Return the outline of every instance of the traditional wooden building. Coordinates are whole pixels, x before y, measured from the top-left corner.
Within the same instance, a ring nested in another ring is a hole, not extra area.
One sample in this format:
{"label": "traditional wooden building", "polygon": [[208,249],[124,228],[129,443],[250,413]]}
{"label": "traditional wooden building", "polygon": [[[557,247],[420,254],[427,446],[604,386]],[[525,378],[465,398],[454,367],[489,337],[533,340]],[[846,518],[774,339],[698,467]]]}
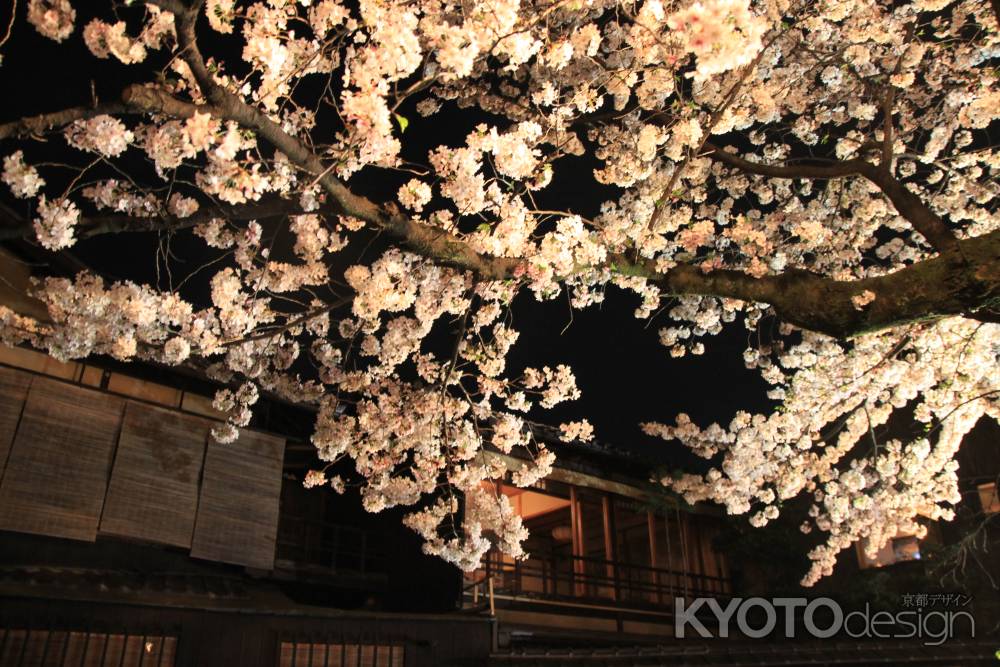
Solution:
{"label": "traditional wooden building", "polygon": [[[736,596],[729,558],[714,538],[727,524],[717,509],[690,506],[650,481],[651,462],[599,444],[565,446],[553,475],[529,489],[501,486],[530,530],[527,560],[515,561],[491,553],[477,571],[464,576],[445,562],[421,554],[418,537],[400,525],[401,510],[371,516],[361,510],[357,497],[301,487],[302,473],[316,461],[307,441],[309,414],[264,398],[252,426],[231,446],[212,442],[207,432],[219,420],[210,403],[211,386],[196,378],[111,362],[60,363],[36,352],[0,347],[0,667],[35,665],[193,665],[405,667],[439,665],[866,664],[872,656],[922,664],[971,664],[991,654],[976,642],[914,654],[912,644],[854,646],[831,653],[832,645],[806,645],[770,654],[760,644],[672,640],[674,599]],[[524,463],[509,456],[509,469]],[[537,436],[556,440],[541,427]]]}
{"label": "traditional wooden building", "polygon": [[503,486],[532,532],[529,560],[511,562],[491,553],[481,570],[462,579],[452,567],[420,553],[417,537],[399,526],[398,516],[365,515],[356,499],[301,487],[302,472],[313,462],[311,447],[280,426],[297,420],[264,403],[258,428],[247,429],[233,445],[216,444],[207,434],[219,417],[212,409],[207,385],[148,369],[146,374],[112,364],[62,363],[30,350],[0,348],[0,594],[4,597],[0,664],[196,664],[210,644],[215,654],[241,655],[240,664],[400,665],[483,659],[502,637],[544,629],[586,628],[608,633],[667,634],[673,595],[728,594],[726,562],[710,545],[720,518],[688,508],[643,479],[649,469],[601,447],[578,447],[545,482],[526,490]]}

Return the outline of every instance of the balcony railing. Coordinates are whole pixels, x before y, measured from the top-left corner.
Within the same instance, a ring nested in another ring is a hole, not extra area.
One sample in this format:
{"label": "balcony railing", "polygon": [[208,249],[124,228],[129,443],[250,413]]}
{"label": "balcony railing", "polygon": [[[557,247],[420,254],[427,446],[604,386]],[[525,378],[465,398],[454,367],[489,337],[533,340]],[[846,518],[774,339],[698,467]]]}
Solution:
{"label": "balcony railing", "polygon": [[372,573],[386,573],[390,551],[385,536],[377,532],[350,526],[301,517],[282,515],[280,519],[276,550],[276,560],[292,563],[299,567],[313,567],[333,572]]}
{"label": "balcony railing", "polygon": [[527,600],[540,599],[601,603],[625,604],[637,608],[672,606],[675,597],[692,598],[706,596],[725,596],[731,593],[730,579],[719,576],[606,560],[598,558],[560,554],[533,555],[525,561],[505,561],[499,554],[491,553],[484,561],[483,569],[471,576],[478,582],[491,582],[494,593],[499,596],[509,596]]}

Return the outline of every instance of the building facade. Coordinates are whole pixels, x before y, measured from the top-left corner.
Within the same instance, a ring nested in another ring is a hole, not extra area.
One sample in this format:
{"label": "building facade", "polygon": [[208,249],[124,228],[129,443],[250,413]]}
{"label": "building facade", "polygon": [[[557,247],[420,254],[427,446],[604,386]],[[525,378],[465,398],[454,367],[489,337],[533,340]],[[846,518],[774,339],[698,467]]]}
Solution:
{"label": "building facade", "polygon": [[[436,665],[886,664],[985,664],[993,661],[989,638],[929,649],[911,643],[794,644],[779,651],[762,642],[673,640],[675,603],[709,596],[723,602],[747,590],[732,574],[737,564],[718,538],[730,525],[717,509],[689,506],[649,480],[651,463],[601,445],[562,446],[554,473],[529,489],[500,485],[530,531],[526,558],[518,562],[491,552],[477,571],[463,575],[445,562],[422,554],[418,537],[400,525],[402,510],[367,515],[355,496],[302,487],[301,478],[316,458],[302,431],[311,417],[297,408],[263,401],[253,425],[231,446],[213,442],[207,432],[217,421],[205,382],[149,369],[104,363],[61,363],[33,351],[0,347],[0,667],[36,665],[192,665],[408,667]],[[976,478],[975,491],[984,495],[983,510],[993,512],[987,481]],[[903,539],[899,562],[916,547]],[[507,455],[509,470],[524,462]],[[537,437],[557,439],[540,426]]]}
{"label": "building facade", "polygon": [[598,449],[574,457],[534,489],[502,487],[531,529],[530,558],[515,563],[491,553],[480,570],[462,578],[454,568],[420,553],[418,538],[399,525],[399,515],[365,515],[356,499],[301,487],[302,474],[313,460],[309,444],[264,426],[245,430],[235,444],[219,445],[207,435],[217,419],[206,387],[136,376],[110,366],[59,362],[30,350],[2,348],[0,354],[0,590],[3,599],[0,664],[222,664],[209,656],[240,655],[239,664],[415,665],[420,664],[480,664],[501,640],[519,632],[574,629],[661,635],[669,632],[669,611],[674,595],[728,594],[726,562],[710,545],[719,517],[695,512],[625,470],[605,467],[615,457]]}

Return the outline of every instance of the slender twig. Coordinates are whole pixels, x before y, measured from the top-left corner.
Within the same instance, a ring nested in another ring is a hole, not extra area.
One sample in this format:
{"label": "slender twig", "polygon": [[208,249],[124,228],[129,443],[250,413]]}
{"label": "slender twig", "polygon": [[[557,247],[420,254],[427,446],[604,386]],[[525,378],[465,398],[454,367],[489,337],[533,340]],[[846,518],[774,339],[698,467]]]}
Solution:
{"label": "slender twig", "polygon": [[14,25],[17,12],[17,0],[12,0],[11,15],[6,31],[2,39],[0,39],[0,48],[8,41],[12,34],[12,30]]}

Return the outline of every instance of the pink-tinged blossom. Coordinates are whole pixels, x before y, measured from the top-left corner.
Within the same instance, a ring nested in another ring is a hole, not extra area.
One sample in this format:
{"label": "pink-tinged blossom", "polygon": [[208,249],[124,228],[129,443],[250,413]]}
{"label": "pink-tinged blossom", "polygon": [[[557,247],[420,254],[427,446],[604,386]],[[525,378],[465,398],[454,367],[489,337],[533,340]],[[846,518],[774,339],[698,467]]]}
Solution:
{"label": "pink-tinged blossom", "polygon": [[340,475],[336,475],[329,479],[329,485],[332,490],[336,493],[341,495],[345,493],[347,486],[345,481]]}
{"label": "pink-tinged blossom", "polygon": [[316,470],[309,470],[306,474],[303,480],[303,486],[307,489],[325,485],[327,482],[327,478],[325,472]]}
{"label": "pink-tinged blossom", "polygon": [[186,218],[191,216],[199,209],[199,205],[198,201],[192,198],[184,196],[179,193],[173,193],[169,199],[167,208],[170,213],[178,218]]}
{"label": "pink-tinged blossom", "polygon": [[220,130],[221,123],[212,117],[210,113],[195,112],[185,123],[185,129],[189,143],[195,151],[204,151],[209,149],[214,142],[216,133]]}
{"label": "pink-tinged blossom", "polygon": [[44,194],[38,200],[38,216],[34,220],[34,228],[36,237],[43,247],[53,251],[72,246],[75,242],[75,228],[80,218],[80,211],[73,202],[64,198],[51,201],[47,200]]}
{"label": "pink-tinged blossom", "polygon": [[145,44],[141,41],[133,38],[126,34],[127,25],[123,21],[119,21],[114,24],[109,24],[95,18],[85,26],[83,33],[85,43],[93,55],[102,59],[113,56],[124,64],[131,64],[142,62],[146,57],[146,51]]}
{"label": "pink-tinged blossom", "polygon": [[[706,141],[770,168],[797,168],[802,145],[826,159],[880,161],[882,97],[866,81],[894,86],[893,177],[947,224],[961,244],[996,232],[998,152],[975,142],[999,117],[997,79],[986,75],[1000,50],[996,30],[968,31],[969,22],[992,27],[995,20],[986,2],[803,3],[794,16],[777,0],[642,0],[637,4],[589,3],[583,9],[531,0],[472,0],[456,8],[391,0],[241,2],[211,0],[204,6],[210,28],[241,44],[233,50],[202,43],[208,74],[233,106],[197,79],[183,50],[164,55],[158,76],[139,85],[194,108],[17,128],[7,139],[27,143],[60,132],[75,146],[107,159],[139,147],[156,173],[100,174],[97,169],[131,169],[138,152],[109,166],[71,151],[77,167],[94,162],[69,188],[50,191],[20,150],[5,156],[2,177],[16,197],[37,197],[37,239],[52,250],[71,245],[80,215],[75,204],[128,217],[131,231],[183,218],[220,259],[196,272],[212,300],[197,307],[169,291],[88,275],[40,281],[33,294],[47,306],[51,322],[39,323],[0,308],[0,341],[37,347],[62,360],[101,355],[166,363],[205,362],[207,376],[225,386],[215,402],[224,419],[213,436],[230,443],[249,422],[258,391],[318,408],[313,442],[320,462],[346,466],[367,510],[416,506],[406,522],[424,538],[425,550],[469,570],[490,547],[521,558],[526,531],[496,482],[534,484],[551,469],[553,454],[536,443],[524,417],[580,396],[573,373],[554,352],[517,375],[508,360],[519,335],[518,295],[564,299],[571,310],[596,306],[617,289],[636,297],[634,316],[656,319],[663,356],[697,355],[727,326],[745,326],[752,332],[742,361],[761,376],[779,410],[735,413],[725,424],[646,424],[648,434],[678,440],[710,461],[708,473],[663,480],[693,502],[715,501],[759,526],[775,520],[795,495],[812,497],[808,527],[819,539],[805,584],[829,573],[838,554],[863,538],[875,549],[902,528],[920,533],[919,521],[948,519],[958,498],[954,459],[961,438],[981,416],[997,419],[996,386],[997,325],[960,317],[918,321],[841,341],[788,325],[770,305],[675,287],[670,271],[692,283],[819,278],[847,289],[842,306],[862,320],[893,308],[867,281],[925,262],[937,252],[876,184],[860,176],[826,179],[773,178],[729,165]],[[185,19],[147,6],[93,20],[82,39],[94,57],[136,63],[151,49],[176,47],[175,23]],[[466,108],[489,120],[463,138],[401,161],[405,144]],[[900,411],[938,427],[934,437],[885,442],[868,454],[864,438]],[[30,0],[29,19],[44,35],[63,40],[74,28],[68,2]],[[387,201],[362,202],[343,193],[378,172],[374,167],[406,170]],[[590,211],[545,190],[570,177],[575,191],[607,192]],[[374,258],[344,248],[366,226],[394,247]],[[920,11],[937,12],[924,35],[903,39]],[[587,421],[563,423],[561,438],[591,438]],[[431,331],[461,331],[449,354],[441,352]],[[467,498],[460,530],[452,530],[458,509],[445,487]],[[261,199],[261,221],[235,215]],[[219,217],[194,220],[198,202]],[[832,440],[818,437],[834,423],[844,425]],[[592,171],[565,166],[586,155]]]}
{"label": "pink-tinged blossom", "polygon": [[424,206],[430,202],[432,195],[431,189],[429,185],[417,179],[412,179],[398,189],[397,196],[401,204],[407,208],[419,212],[423,210]]}
{"label": "pink-tinged blossom", "polygon": [[[670,15],[666,23],[679,37],[684,48],[695,55],[697,66],[695,79],[701,79],[749,64],[762,48],[761,39],[767,27],[765,22],[750,11],[748,0],[704,0],[704,2],[695,2],[687,7]],[[651,12],[657,20],[661,19],[663,9]],[[659,4],[659,0],[649,0],[648,4]]]}
{"label": "pink-tinged blossom", "polygon": [[221,33],[228,34],[233,32],[233,22],[235,15],[235,0],[208,0],[205,4],[205,13],[208,19],[209,25],[215,30]]}
{"label": "pink-tinged blossom", "polygon": [[514,485],[522,488],[526,488],[533,485],[550,474],[556,458],[554,453],[544,447],[539,447],[539,450],[532,460],[524,464],[512,473],[511,480]]}
{"label": "pink-tinged blossom", "polygon": [[311,6],[308,13],[309,23],[314,33],[320,38],[324,36],[333,29],[345,23],[349,16],[348,10],[340,3],[335,0],[320,0]]}
{"label": "pink-tinged blossom", "polygon": [[73,32],[76,13],[69,0],[29,0],[27,10],[27,19],[42,35],[57,42],[62,42]]}
{"label": "pink-tinged blossom", "polygon": [[571,422],[560,424],[560,439],[565,442],[579,441],[586,442],[592,440],[594,435],[594,430],[592,425],[586,420]]}
{"label": "pink-tinged blossom", "polygon": [[176,336],[167,341],[164,346],[164,359],[168,364],[175,365],[182,363],[191,355],[191,347],[189,342],[182,337]]}
{"label": "pink-tinged blossom", "polygon": [[99,210],[108,209],[142,218],[157,215],[160,209],[160,203],[153,194],[139,194],[133,191],[132,186],[113,179],[98,181],[92,186],[83,189],[82,193],[84,197],[92,201]]}
{"label": "pink-tinged blossom", "polygon": [[45,182],[34,167],[25,163],[23,157],[23,152],[19,150],[5,157],[3,163],[4,167],[2,175],[2,179],[16,197],[21,198],[27,198],[34,197],[40,188],[45,186]]}
{"label": "pink-tinged blossom", "polygon": [[851,301],[855,309],[862,310],[876,299],[876,294],[870,290],[865,290],[851,297]]}
{"label": "pink-tinged blossom", "polygon": [[115,157],[126,151],[135,136],[119,119],[106,115],[99,115],[89,119],[76,121],[67,128],[65,135],[68,143],[76,148],[100,154],[106,157]]}

